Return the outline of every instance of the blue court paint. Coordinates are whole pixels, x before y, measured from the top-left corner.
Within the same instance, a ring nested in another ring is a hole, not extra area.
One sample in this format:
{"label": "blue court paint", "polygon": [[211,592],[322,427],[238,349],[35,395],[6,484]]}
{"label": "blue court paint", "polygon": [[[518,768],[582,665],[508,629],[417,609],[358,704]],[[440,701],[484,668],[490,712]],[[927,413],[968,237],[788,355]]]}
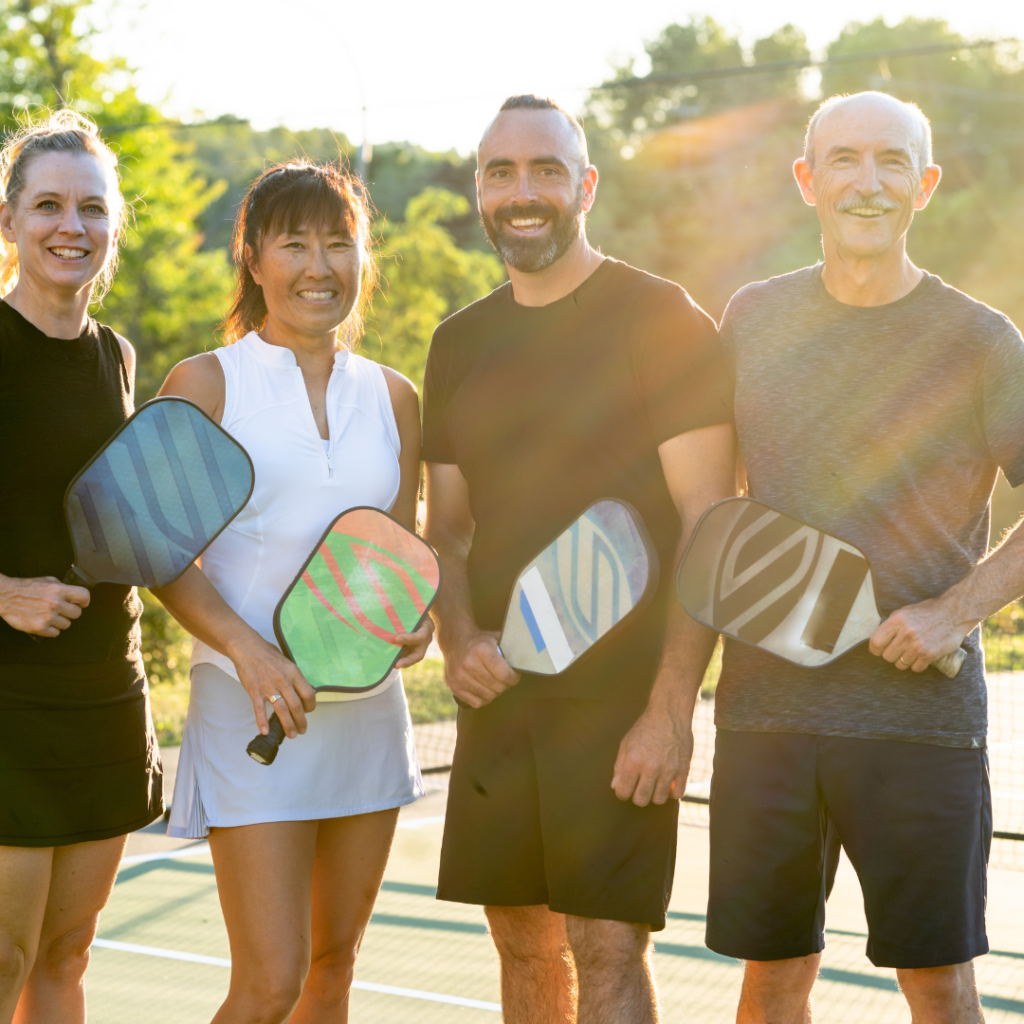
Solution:
{"label": "blue court paint", "polygon": [[544,650],[546,646],[534,613],[528,601],[525,591],[520,590],[520,610],[529,630],[536,649],[538,653]]}

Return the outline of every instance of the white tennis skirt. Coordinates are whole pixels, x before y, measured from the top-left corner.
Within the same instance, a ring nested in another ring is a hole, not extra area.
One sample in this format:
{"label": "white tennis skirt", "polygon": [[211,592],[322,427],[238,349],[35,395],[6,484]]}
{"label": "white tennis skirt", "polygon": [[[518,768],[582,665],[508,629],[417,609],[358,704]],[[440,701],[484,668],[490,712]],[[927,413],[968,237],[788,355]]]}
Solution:
{"label": "white tennis skirt", "polygon": [[246,754],[246,747],[258,732],[250,698],[240,683],[216,666],[205,662],[191,669],[191,693],[167,834],[179,838],[203,839],[212,827],[229,827],[278,821],[315,820],[368,813],[402,806],[422,796],[424,791],[415,751],[413,730],[403,687],[394,683],[373,697],[345,702],[321,702],[307,717],[308,730],[294,739],[285,738],[273,765],[261,765]]}

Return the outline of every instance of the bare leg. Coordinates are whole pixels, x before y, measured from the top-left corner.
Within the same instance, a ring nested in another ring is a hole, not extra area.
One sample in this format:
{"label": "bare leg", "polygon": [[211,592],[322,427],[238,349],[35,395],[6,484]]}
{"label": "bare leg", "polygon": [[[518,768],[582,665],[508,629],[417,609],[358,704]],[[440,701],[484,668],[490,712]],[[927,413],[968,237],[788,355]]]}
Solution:
{"label": "bare leg", "polygon": [[649,959],[650,929],[645,925],[568,916],[566,920],[568,936],[579,977],[579,1024],[656,1024],[659,1019],[657,1000]]}
{"label": "bare leg", "polygon": [[86,1017],[84,976],[90,959],[89,950],[97,929],[100,913],[109,899],[128,836],[121,837],[54,848],[46,906],[35,962],[18,1004],[14,1018],[15,1024],[84,1024]]}
{"label": "bare leg", "polygon": [[290,1019],[291,1024],[348,1024],[349,999],[357,954],[381,884],[397,823],[398,808],[381,812],[326,820],[319,823],[312,880],[312,944],[310,969],[298,1005]]}
{"label": "bare leg", "polygon": [[567,937],[565,915],[551,912],[546,906],[485,907],[492,937],[500,957],[503,1019],[507,1024],[576,1024],[577,987],[575,966]]}
{"label": "bare leg", "polygon": [[912,1010],[912,1024],[983,1024],[984,1019],[975,981],[973,961],[961,964],[937,968],[897,970],[897,980]]}
{"label": "bare leg", "polygon": [[736,1024],[811,1024],[810,994],[820,963],[820,953],[811,956],[777,961],[747,961],[745,969]]}
{"label": "bare leg", "polygon": [[0,846],[0,1024],[10,1024],[23,989],[30,975],[36,955],[45,912],[50,881],[53,852],[53,848],[27,848]]}
{"label": "bare leg", "polygon": [[211,830],[210,843],[216,870],[219,896],[229,936],[232,961],[231,979],[227,998],[213,1019],[216,1024],[281,1024],[288,1019],[299,1000],[310,963],[310,909],[312,877],[318,825],[317,821],[267,823]]}

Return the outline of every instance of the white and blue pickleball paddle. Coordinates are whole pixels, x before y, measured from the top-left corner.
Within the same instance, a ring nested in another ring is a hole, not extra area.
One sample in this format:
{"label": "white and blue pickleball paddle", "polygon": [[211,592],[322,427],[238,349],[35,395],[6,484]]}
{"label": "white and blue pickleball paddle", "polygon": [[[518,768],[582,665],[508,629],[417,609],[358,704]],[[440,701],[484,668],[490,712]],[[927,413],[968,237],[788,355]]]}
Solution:
{"label": "white and blue pickleball paddle", "polygon": [[523,568],[514,585],[499,644],[503,656],[516,671],[547,675],[559,675],[654,595],[658,580],[658,558],[637,509],[619,499],[602,499],[585,510],[570,526]]}

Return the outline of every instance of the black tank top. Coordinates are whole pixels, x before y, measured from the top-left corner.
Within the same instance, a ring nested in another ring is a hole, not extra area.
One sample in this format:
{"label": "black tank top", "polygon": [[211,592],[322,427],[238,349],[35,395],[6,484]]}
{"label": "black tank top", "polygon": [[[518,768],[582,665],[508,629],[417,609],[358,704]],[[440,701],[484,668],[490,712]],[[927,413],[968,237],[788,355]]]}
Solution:
{"label": "black tank top", "polygon": [[[0,574],[17,577],[53,576],[62,579],[73,561],[73,551],[63,511],[63,499],[68,483],[133,411],[127,371],[115,332],[90,319],[82,336],[72,340],[49,338],[8,304],[0,300]],[[140,601],[133,587],[101,583],[92,590],[91,602],[79,619],[57,637],[36,640],[0,619],[0,665],[87,665],[138,658]]]}

